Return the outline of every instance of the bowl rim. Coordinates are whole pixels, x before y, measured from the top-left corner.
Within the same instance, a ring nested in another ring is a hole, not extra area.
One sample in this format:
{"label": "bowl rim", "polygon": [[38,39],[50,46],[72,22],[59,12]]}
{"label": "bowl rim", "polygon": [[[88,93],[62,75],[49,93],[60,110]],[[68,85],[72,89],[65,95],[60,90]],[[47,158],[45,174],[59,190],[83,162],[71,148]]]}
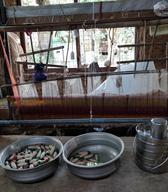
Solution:
{"label": "bowl rim", "polygon": [[[92,132],[88,133],[82,134],[72,138],[65,143],[63,147],[63,153],[62,155],[64,160],[67,164],[77,168],[81,168],[92,169],[103,167],[110,164],[111,163],[115,161],[120,158],[124,151],[125,146],[123,140],[122,142],[121,138],[112,134],[104,132]],[[66,158],[65,153],[65,147],[71,142],[75,139],[78,138],[82,137],[86,135],[100,135],[102,134],[106,135],[111,136],[119,141],[121,145],[121,149],[119,153],[112,159],[111,160],[101,164],[93,166],[78,165],[78,164],[73,163]]]}
{"label": "bowl rim", "polygon": [[[35,170],[48,164],[54,161],[61,156],[61,155],[63,151],[63,146],[62,142],[58,139],[52,136],[40,136],[36,135],[38,136],[27,136],[24,138],[19,139],[15,141],[8,145],[0,151],[0,166],[6,170],[11,171],[23,172],[24,171]],[[59,152],[55,158],[48,162],[46,162],[38,166],[33,168],[19,169],[14,169],[6,167],[2,161],[2,159],[1,159],[5,151],[12,145],[16,145],[22,141],[31,139],[35,139],[36,138],[47,138],[55,141],[60,145],[60,149]]]}

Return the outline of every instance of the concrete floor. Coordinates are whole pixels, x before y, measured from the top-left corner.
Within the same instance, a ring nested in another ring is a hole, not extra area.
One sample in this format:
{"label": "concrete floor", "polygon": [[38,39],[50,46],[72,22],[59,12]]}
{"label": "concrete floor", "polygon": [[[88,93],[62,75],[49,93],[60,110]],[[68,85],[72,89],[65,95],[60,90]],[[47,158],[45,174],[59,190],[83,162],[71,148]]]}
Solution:
{"label": "concrete floor", "polygon": [[[168,188],[168,184],[167,180],[168,176],[168,173],[157,175],[145,172],[141,170],[135,165],[134,161],[134,157],[132,148],[133,138],[132,137],[122,138],[125,144],[125,151],[123,157],[121,161],[121,167],[115,173],[108,177],[104,179],[96,180],[87,180],[79,178],[71,174],[63,162],[58,169],[54,176],[48,179],[38,183],[30,184],[22,184],[16,183],[7,178],[3,169],[0,169],[0,192],[68,192],[112,192],[166,192]],[[22,136],[0,136],[0,149],[1,149],[8,144],[21,137]],[[60,138],[63,142],[67,141],[70,137],[64,137]]]}

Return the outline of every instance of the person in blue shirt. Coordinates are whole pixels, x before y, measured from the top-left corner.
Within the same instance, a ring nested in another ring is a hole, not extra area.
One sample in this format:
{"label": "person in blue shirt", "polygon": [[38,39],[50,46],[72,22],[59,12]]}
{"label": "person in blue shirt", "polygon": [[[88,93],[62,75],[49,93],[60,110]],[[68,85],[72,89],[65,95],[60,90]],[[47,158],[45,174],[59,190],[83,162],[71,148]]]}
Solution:
{"label": "person in blue shirt", "polygon": [[35,69],[34,77],[33,77],[35,82],[39,82],[45,80],[47,80],[47,76],[44,71],[44,66],[46,66],[42,63],[38,64],[36,64],[34,69]]}

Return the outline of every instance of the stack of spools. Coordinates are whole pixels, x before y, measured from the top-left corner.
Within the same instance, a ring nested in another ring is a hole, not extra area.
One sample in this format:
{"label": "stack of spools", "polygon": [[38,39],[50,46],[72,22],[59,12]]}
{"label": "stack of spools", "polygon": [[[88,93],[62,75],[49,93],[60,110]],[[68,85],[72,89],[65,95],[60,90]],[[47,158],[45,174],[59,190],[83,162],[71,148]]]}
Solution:
{"label": "stack of spools", "polygon": [[137,130],[137,134],[135,140],[134,149],[135,147],[135,159],[136,163],[141,169],[154,173],[159,173],[168,172],[168,143],[167,124],[167,120],[166,120],[162,118],[155,118],[151,120],[150,124],[147,125],[143,124],[139,124],[136,129]]}

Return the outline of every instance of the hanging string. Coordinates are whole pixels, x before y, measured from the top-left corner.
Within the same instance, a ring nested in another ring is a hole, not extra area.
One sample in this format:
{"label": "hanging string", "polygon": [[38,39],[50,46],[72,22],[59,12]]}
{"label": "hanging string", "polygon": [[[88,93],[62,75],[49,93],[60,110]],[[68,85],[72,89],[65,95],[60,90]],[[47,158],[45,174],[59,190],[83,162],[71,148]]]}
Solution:
{"label": "hanging string", "polygon": [[71,60],[74,60],[75,59],[75,55],[73,49],[73,34],[71,30],[71,35],[72,45],[71,58]]}
{"label": "hanging string", "polygon": [[[116,87],[119,88],[119,95],[121,92],[121,87],[123,92],[122,80],[122,76],[120,75],[119,75],[118,76],[116,79]],[[121,72],[121,68],[120,65],[121,57],[120,59],[121,55],[121,50],[119,47],[119,64],[118,71]]]}
{"label": "hanging string", "polygon": [[70,37],[70,31],[69,29],[68,40],[67,51],[66,56],[66,58],[65,65],[67,69],[68,56],[69,51]]}
{"label": "hanging string", "polygon": [[[133,76],[135,79],[137,67],[137,61],[138,53],[137,55],[138,52],[139,51],[140,54],[139,54],[142,59],[142,49],[140,46],[139,50],[137,48],[135,45],[134,52],[134,61],[135,59],[134,68],[134,75]],[[143,31],[139,30],[139,34],[137,35],[135,35],[135,44],[137,41],[141,41],[141,37],[142,38],[144,34],[144,29]],[[140,14],[138,11],[138,16]]]}
{"label": "hanging string", "polygon": [[145,61],[146,57],[146,25],[147,27],[146,23],[146,19],[144,22],[144,33],[143,37],[144,45],[144,54],[143,58]]}

